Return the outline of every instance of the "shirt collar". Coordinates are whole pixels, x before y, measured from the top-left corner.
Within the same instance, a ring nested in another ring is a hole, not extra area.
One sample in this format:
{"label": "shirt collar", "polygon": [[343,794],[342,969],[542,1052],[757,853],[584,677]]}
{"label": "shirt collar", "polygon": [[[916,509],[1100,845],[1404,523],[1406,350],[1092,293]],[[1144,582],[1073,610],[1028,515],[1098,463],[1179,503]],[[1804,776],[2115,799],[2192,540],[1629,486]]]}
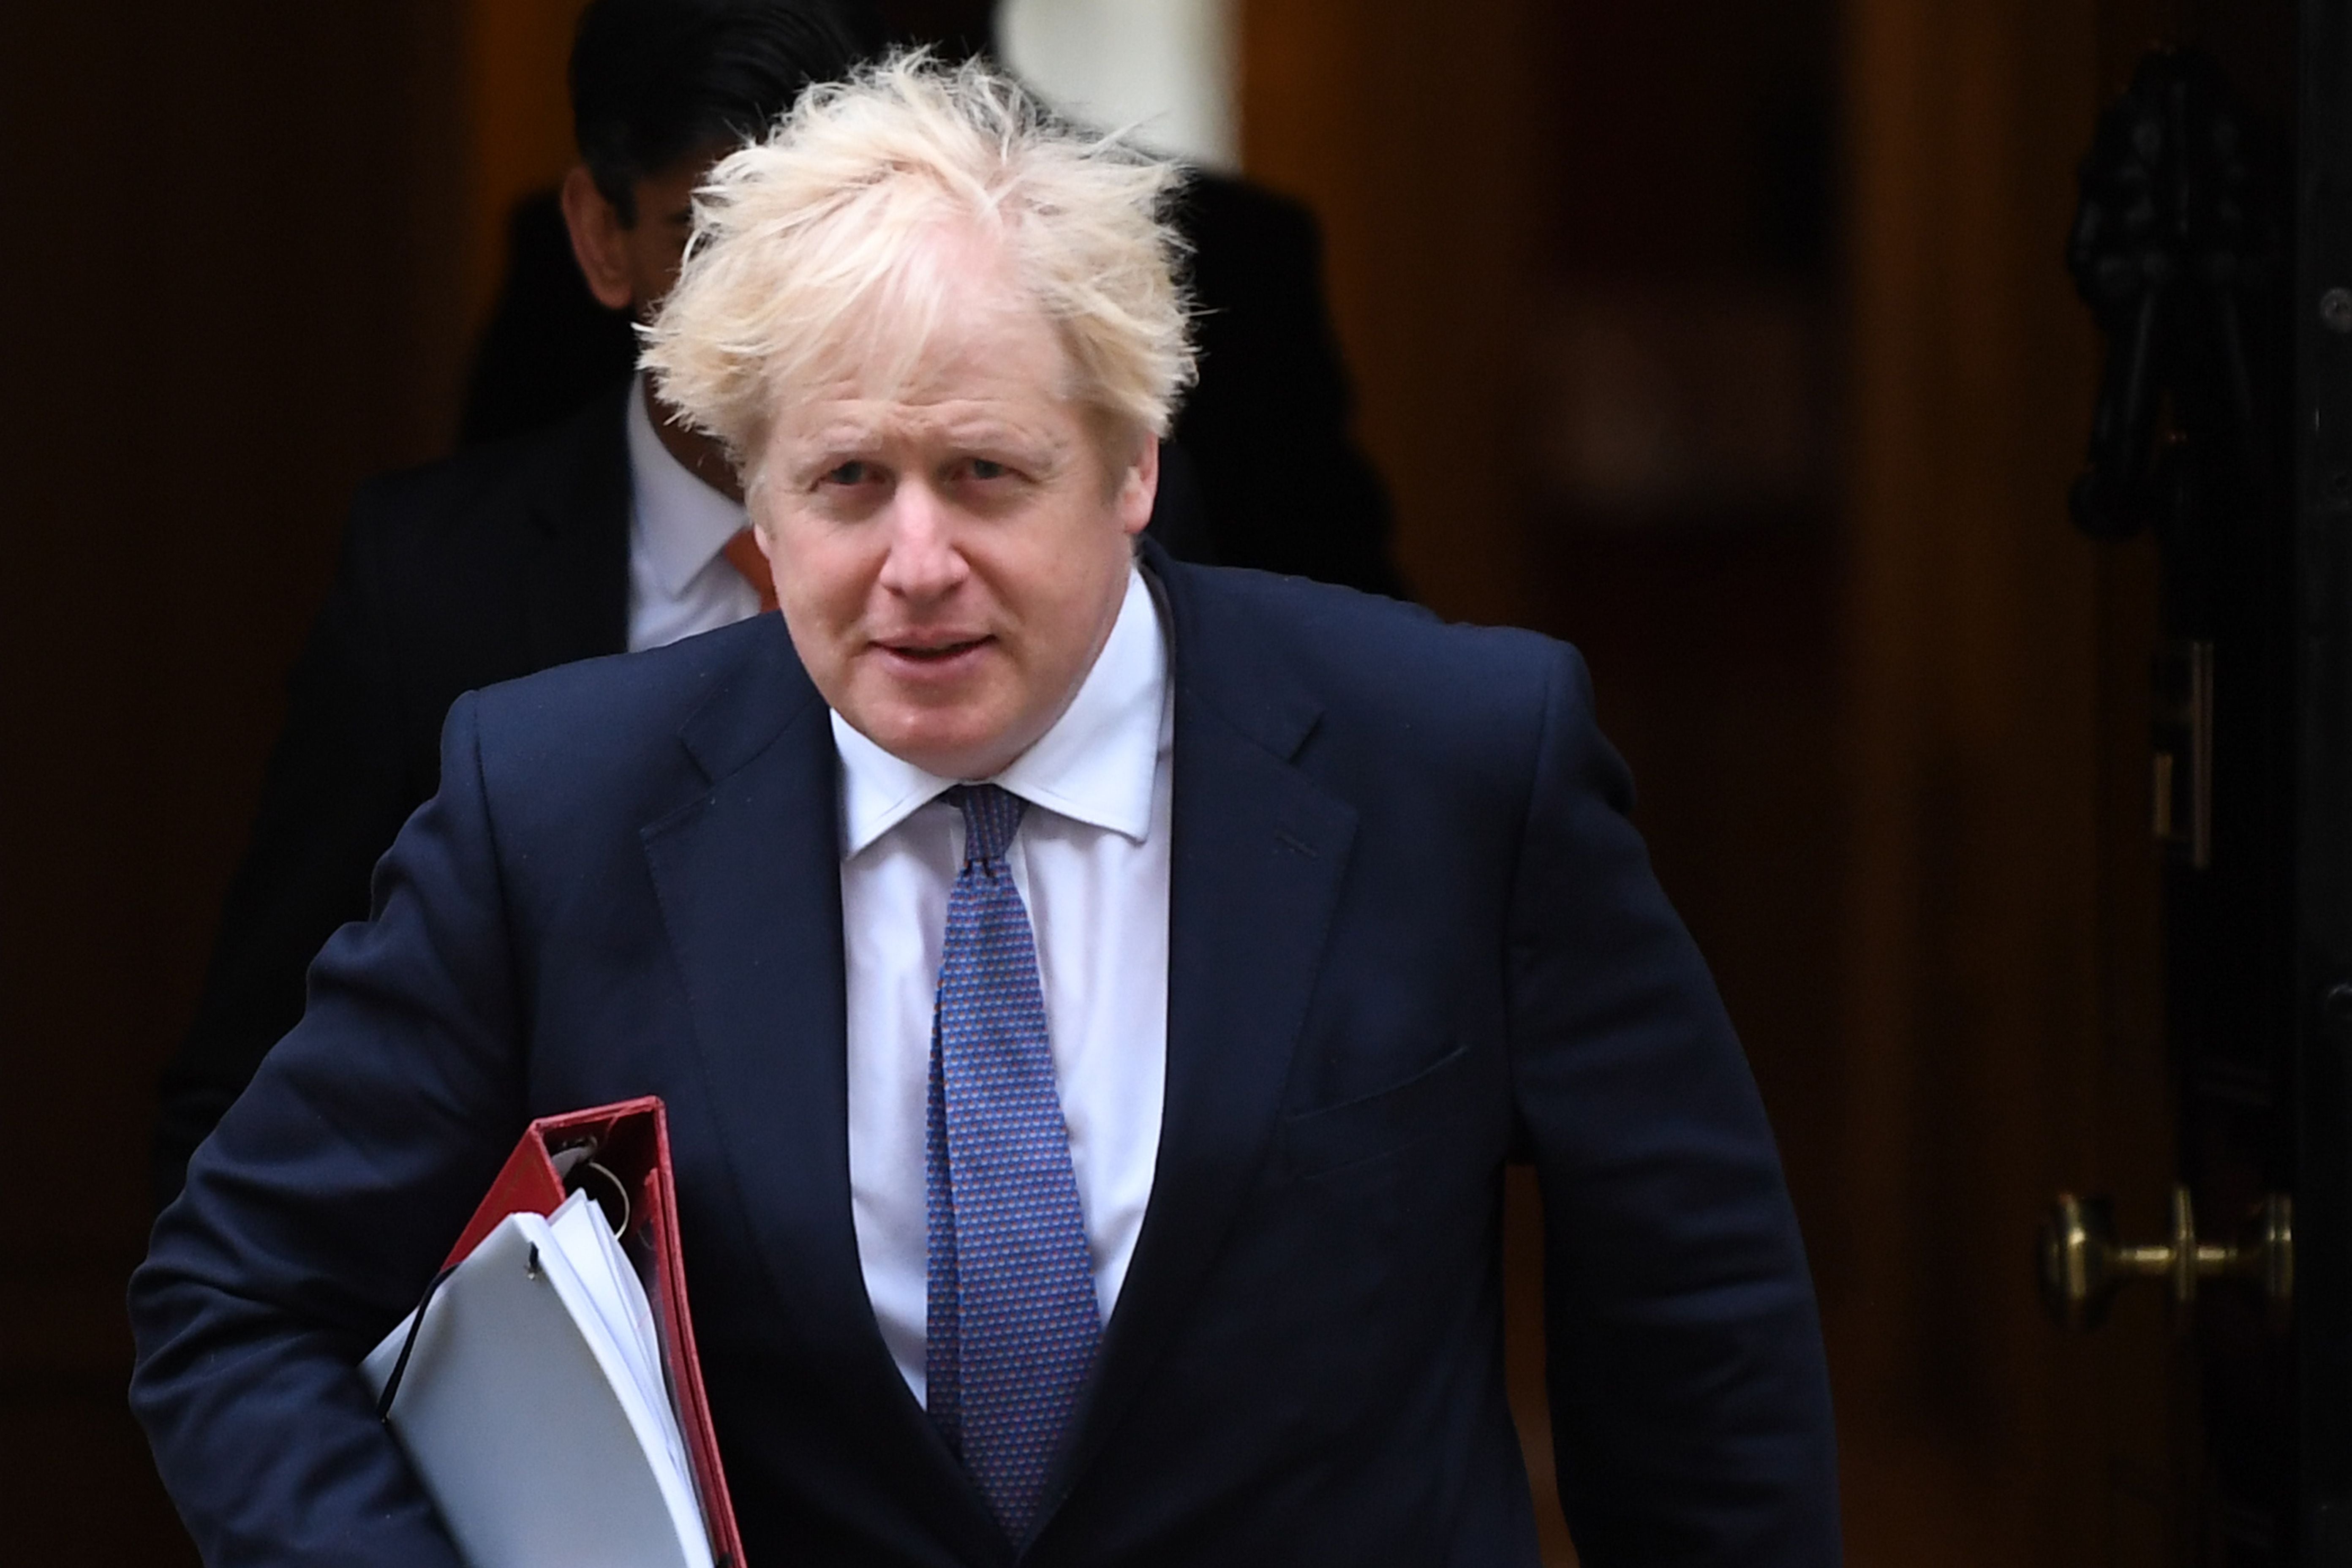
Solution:
{"label": "shirt collar", "polygon": [[[1167,735],[1167,651],[1157,605],[1139,571],[1130,568],[1124,601],[1108,638],[1070,705],[1042,738],[991,781],[1033,804],[1141,843],[1149,835],[1155,773]],[[929,773],[887,752],[834,712],[830,719],[842,766],[843,857],[854,857],[957,782]]]}
{"label": "shirt collar", "polygon": [[635,530],[646,559],[664,594],[677,598],[748,522],[744,507],[698,479],[662,445],[648,412],[643,374],[634,379],[625,416],[626,447],[631,468]]}

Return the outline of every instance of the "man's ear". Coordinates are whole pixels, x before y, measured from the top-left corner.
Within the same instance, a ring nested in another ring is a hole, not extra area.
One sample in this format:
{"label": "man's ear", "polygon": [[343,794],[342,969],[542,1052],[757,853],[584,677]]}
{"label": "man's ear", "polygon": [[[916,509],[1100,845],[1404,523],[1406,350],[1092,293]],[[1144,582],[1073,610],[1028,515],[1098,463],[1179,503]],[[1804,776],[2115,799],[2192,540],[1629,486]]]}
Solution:
{"label": "man's ear", "polygon": [[1150,521],[1159,482],[1160,445],[1160,438],[1146,432],[1140,438],[1135,457],[1121,476],[1114,504],[1122,530],[1131,536],[1139,534]]}
{"label": "man's ear", "polygon": [[607,309],[628,310],[635,302],[624,238],[626,228],[615,209],[597,187],[586,166],[576,164],[567,173],[561,188],[561,205],[576,261],[593,296]]}

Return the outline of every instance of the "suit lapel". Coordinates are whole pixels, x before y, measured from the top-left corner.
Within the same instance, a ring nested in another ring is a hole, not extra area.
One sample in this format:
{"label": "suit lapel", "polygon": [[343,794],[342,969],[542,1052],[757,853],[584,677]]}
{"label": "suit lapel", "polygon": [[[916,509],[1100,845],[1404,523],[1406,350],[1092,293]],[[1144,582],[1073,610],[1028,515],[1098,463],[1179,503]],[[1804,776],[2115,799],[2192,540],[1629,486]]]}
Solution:
{"label": "suit lapel", "polygon": [[1173,626],[1176,691],[1166,1089],[1153,1189],[1132,1262],[1105,1337],[1097,1375],[1050,1497],[1065,1496],[1131,1401],[1192,1301],[1230,1223],[1264,1162],[1295,1044],[1311,995],[1356,826],[1355,811],[1291,764],[1319,718],[1319,705],[1265,664],[1262,639],[1202,604],[1180,568],[1147,546],[1144,562],[1163,580]]}
{"label": "suit lapel", "polygon": [[885,1460],[886,1480],[971,1562],[1001,1557],[1005,1550],[977,1492],[908,1393],[883,1342],[866,1291],[852,1216],[846,1133],[845,1015],[835,755],[825,707],[793,656],[781,619],[768,619],[761,656],[693,716],[681,737],[711,787],[694,802],[645,827],[642,834],[665,924],[688,991],[695,1040],[734,1185],[783,1320],[835,1388],[840,1411]]}
{"label": "suit lapel", "polygon": [[633,488],[625,442],[625,396],[633,395],[634,381],[621,394],[601,397],[572,420],[570,439],[558,445],[538,479],[531,509],[540,534],[524,584],[529,652],[536,669],[622,651],[626,647],[628,544]]}

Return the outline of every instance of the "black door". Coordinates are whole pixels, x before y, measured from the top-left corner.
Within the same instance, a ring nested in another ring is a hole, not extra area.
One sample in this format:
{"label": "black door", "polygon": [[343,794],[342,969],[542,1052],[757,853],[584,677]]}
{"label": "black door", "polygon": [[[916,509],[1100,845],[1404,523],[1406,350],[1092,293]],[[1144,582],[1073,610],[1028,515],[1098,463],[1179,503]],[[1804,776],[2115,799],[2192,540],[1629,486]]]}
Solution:
{"label": "black door", "polygon": [[2228,6],[2216,6],[2147,58],[2088,153],[2069,264],[2110,345],[2088,468],[2071,500],[2077,524],[2100,538],[2153,532],[2162,551],[2162,638],[2151,659],[2147,803],[2152,853],[2162,857],[2164,1012],[2177,1096],[2179,1184],[2171,1221],[2156,1234],[2119,1237],[2103,1204],[2063,1199],[2043,1238],[2044,1282],[2062,1318],[2095,1328],[2108,1298],[2137,1278],[2171,1296],[2193,1430],[2182,1447],[2178,1561],[2195,1563],[2352,1565],[2352,0],[2302,0],[2293,62],[2229,60]]}
{"label": "black door", "polygon": [[2290,873],[2295,944],[2285,1051],[2294,1069],[2296,1129],[2292,1182],[2297,1204],[2294,1412],[2295,1499],[2303,1563],[2331,1568],[2352,1563],[2352,0],[2304,0],[2302,17],[2295,205],[2296,260],[2291,312],[2296,353],[2292,598],[2280,619],[2291,630],[2296,835]]}

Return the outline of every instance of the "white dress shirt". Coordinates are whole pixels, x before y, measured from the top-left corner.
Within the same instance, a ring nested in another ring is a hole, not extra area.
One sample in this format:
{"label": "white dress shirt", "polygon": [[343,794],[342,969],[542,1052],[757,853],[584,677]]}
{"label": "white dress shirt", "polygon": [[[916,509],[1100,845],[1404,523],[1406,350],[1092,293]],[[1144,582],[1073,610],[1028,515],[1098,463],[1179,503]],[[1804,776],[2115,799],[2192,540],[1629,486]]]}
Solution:
{"label": "white dress shirt", "polygon": [[[1166,1042],[1172,711],[1162,616],[1140,574],[1133,572],[1112,634],[1070,706],[1045,735],[992,781],[1030,803],[1007,857],[1034,931],[1050,1045],[1100,1309],[1107,1322],[1123,1281],[1153,1184],[1163,1098]],[[842,885],[846,960],[848,1149],[855,1226],[863,1275],[885,1342],[919,1403],[924,1399],[928,1273],[925,1138],[929,1053],[948,900],[963,856],[961,812],[938,796],[954,784],[891,755],[833,715],[841,768]]]}
{"label": "white dress shirt", "polygon": [[625,419],[632,491],[626,645],[631,652],[658,647],[750,617],[759,611],[759,594],[721,554],[728,541],[748,524],[744,507],[699,479],[662,445],[647,410],[643,374],[633,382]]}

